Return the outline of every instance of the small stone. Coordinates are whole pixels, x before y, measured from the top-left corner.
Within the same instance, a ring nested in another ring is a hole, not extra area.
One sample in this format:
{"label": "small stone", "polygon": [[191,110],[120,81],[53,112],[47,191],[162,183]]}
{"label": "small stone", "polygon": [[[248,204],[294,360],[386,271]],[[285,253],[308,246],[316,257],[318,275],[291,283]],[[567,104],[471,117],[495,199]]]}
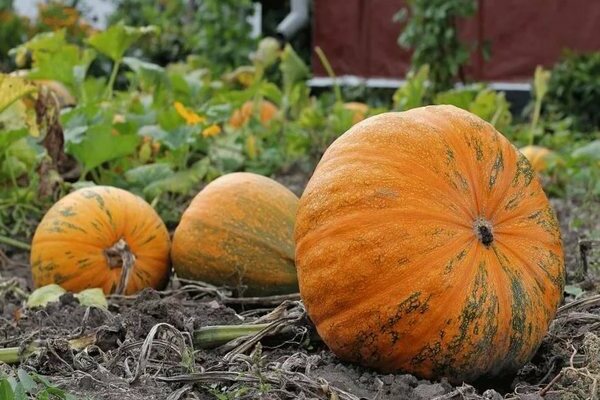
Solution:
{"label": "small stone", "polygon": [[391,385],[394,381],[395,380],[395,376],[391,374],[380,377],[382,381],[385,385]]}
{"label": "small stone", "polygon": [[89,390],[93,388],[95,383],[91,376],[87,375],[85,375],[79,379],[79,388],[82,389]]}
{"label": "small stone", "polygon": [[492,389],[487,389],[482,395],[483,399],[488,400],[502,400],[503,398],[501,394]]}
{"label": "small stone", "polygon": [[437,383],[433,384],[426,384],[420,383],[414,390],[415,395],[420,398],[425,400],[425,399],[429,400],[435,397],[445,395],[446,391],[442,384]]}
{"label": "small stone", "polygon": [[[396,379],[397,381],[401,381],[406,383],[410,386],[412,387],[416,387],[419,383],[418,379],[414,376],[409,374],[405,374],[403,375],[398,375]],[[429,383],[425,381],[423,381],[427,384]]]}
{"label": "small stone", "polygon": [[359,382],[365,384],[365,383],[369,383],[372,379],[373,378],[369,375],[370,374],[364,373],[360,376],[359,381]]}
{"label": "small stone", "polygon": [[389,387],[388,391],[392,398],[396,399],[413,398],[412,393],[413,395],[413,390],[406,382],[402,381],[394,381]]}

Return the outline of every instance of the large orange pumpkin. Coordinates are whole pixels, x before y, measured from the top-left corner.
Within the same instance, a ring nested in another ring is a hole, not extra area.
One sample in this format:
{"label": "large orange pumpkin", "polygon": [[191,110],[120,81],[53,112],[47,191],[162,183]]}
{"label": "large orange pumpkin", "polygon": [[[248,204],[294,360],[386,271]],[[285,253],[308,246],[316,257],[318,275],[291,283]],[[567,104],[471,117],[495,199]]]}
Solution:
{"label": "large orange pumpkin", "polygon": [[513,372],[531,358],[543,338],[560,302],[564,283],[563,253],[558,223],[546,197],[528,161],[491,125],[476,116],[452,106],[430,106],[399,113],[387,113],[366,119],[338,138],[324,154],[300,201],[296,224],[296,260],[301,294],[309,315],[324,341],[339,357],[384,371],[405,371],[427,378],[447,377],[454,382]]}
{"label": "large orange pumpkin", "polygon": [[33,280],[36,287],[54,283],[70,291],[78,292],[84,289],[99,287],[106,293],[119,293],[132,294],[146,287],[160,288],[166,283],[169,273],[169,253],[170,241],[168,231],[159,216],[149,204],[139,197],[121,189],[105,186],[96,186],[77,190],[69,194],[53,205],[43,218],[36,230],[32,243],[31,258]]}
{"label": "large orange pumpkin", "polygon": [[[236,128],[238,128],[246,124],[250,119],[254,111],[254,101],[246,101],[239,110],[235,110],[229,121],[230,125]],[[274,118],[278,111],[278,108],[274,104],[267,100],[262,100],[259,104],[258,109],[260,122],[265,126],[268,122]]]}
{"label": "large orange pumpkin", "polygon": [[172,258],[175,271],[180,277],[208,282],[217,285],[227,285],[238,288],[245,295],[269,295],[295,292],[298,288],[294,260],[293,230],[298,199],[292,192],[272,179],[251,173],[231,173],[223,176],[208,184],[194,199],[183,215],[173,237]]}

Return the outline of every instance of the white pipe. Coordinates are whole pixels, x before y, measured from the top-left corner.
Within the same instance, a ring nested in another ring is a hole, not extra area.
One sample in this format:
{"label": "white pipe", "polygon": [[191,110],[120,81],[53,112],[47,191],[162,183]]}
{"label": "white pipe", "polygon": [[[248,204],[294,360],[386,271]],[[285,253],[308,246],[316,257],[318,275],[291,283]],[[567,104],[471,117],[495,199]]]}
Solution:
{"label": "white pipe", "polygon": [[309,0],[291,0],[291,11],[279,25],[276,30],[279,35],[283,36],[284,39],[288,40],[293,37],[296,33],[308,23],[309,19]]}

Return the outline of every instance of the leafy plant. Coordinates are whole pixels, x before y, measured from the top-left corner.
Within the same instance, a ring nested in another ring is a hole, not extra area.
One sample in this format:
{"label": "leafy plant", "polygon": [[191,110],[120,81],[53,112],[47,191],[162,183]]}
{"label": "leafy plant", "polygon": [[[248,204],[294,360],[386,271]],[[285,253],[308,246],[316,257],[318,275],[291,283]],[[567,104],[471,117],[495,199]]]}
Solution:
{"label": "leafy plant", "polygon": [[552,75],[548,83],[548,90],[545,114],[555,119],[564,118],[571,115],[574,119],[576,128],[585,131],[591,131],[600,129],[600,113],[598,113],[598,104],[600,104],[600,52],[578,54],[570,52],[565,54],[561,62],[555,65],[551,71]]}
{"label": "leafy plant", "polygon": [[32,398],[50,400],[77,400],[74,396],[55,386],[42,376],[34,373],[29,373],[23,369],[18,369],[15,377],[6,377],[0,378],[0,399],[5,400],[28,400]]}
{"label": "leafy plant", "polygon": [[114,84],[120,66],[126,51],[139,39],[146,34],[151,33],[156,33],[158,29],[154,26],[134,27],[126,26],[122,22],[109,27],[106,31],[95,34],[89,38],[88,43],[99,52],[109,57],[113,62],[113,68],[108,82],[107,91],[107,98],[111,97]]}
{"label": "leafy plant", "polygon": [[531,120],[529,140],[529,145],[532,145],[534,141],[534,136],[539,135],[538,126],[540,118],[543,101],[548,91],[548,82],[551,76],[550,72],[544,70],[542,67],[538,66],[535,71],[534,76],[534,95],[535,97],[533,114]]}
{"label": "leafy plant", "polygon": [[438,93],[433,100],[433,104],[450,104],[469,111],[475,114],[494,125],[498,130],[503,131],[509,127],[512,117],[510,110],[510,105],[506,99],[503,92],[498,92],[489,88],[482,84],[470,85]]}
{"label": "leafy plant", "polygon": [[456,25],[457,19],[472,16],[476,9],[476,0],[407,0],[407,6],[399,11],[394,17],[394,21],[401,22],[408,21],[398,40],[399,45],[413,51],[412,60],[412,68],[417,69],[428,63],[430,69],[429,74],[434,92],[450,88],[453,84],[454,80],[461,72],[462,66],[468,61],[472,48],[460,41]]}
{"label": "leafy plant", "polygon": [[394,110],[404,111],[424,105],[428,99],[431,83],[429,80],[429,65],[426,64],[421,66],[416,70],[409,71],[407,75],[405,84],[399,87],[393,95]]}
{"label": "leafy plant", "polygon": [[29,21],[15,14],[13,7],[13,0],[4,0],[0,2],[0,71],[6,71],[15,66],[13,60],[8,57],[9,50],[28,39],[30,24],[29,26]]}
{"label": "leafy plant", "polygon": [[245,63],[249,54],[255,43],[254,39],[250,38],[250,26],[246,17],[251,14],[253,8],[251,0],[205,0],[198,2],[180,0],[170,1],[124,0],[119,2],[117,10],[111,18],[112,23],[123,20],[128,25],[136,26],[155,25],[162,31],[161,35],[146,38],[134,47],[135,56],[163,65],[172,62],[185,60],[188,56],[193,55],[201,65],[217,72],[221,72]]}

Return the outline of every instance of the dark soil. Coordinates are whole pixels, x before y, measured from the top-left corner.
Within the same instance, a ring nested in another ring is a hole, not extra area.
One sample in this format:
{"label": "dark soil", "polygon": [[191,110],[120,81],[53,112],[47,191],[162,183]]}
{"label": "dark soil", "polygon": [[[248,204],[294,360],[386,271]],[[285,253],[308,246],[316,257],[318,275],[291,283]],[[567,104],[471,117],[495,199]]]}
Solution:
{"label": "dark soil", "polygon": [[[514,376],[503,382],[485,382],[457,387],[445,382],[431,382],[418,379],[412,375],[382,374],[340,361],[319,341],[310,341],[312,328],[302,315],[303,305],[294,299],[289,300],[281,313],[270,313],[276,306],[272,304],[242,305],[228,297],[228,291],[174,279],[164,291],[145,290],[136,296],[114,296],[109,299],[109,310],[81,306],[73,295],[67,294],[44,308],[31,310],[24,307],[24,301],[31,289],[27,255],[22,252],[0,254],[0,347],[26,346],[31,342],[42,341],[41,350],[24,360],[20,367],[47,376],[51,382],[81,399],[125,400],[132,399],[156,400],[197,399],[439,399],[577,399],[594,398],[600,376],[600,296],[596,295],[595,270],[600,266],[600,249],[591,250],[587,276],[583,273],[578,257],[578,239],[598,235],[600,211],[594,206],[576,205],[557,200],[553,204],[560,218],[564,235],[569,284],[565,301],[536,356]],[[193,332],[206,326],[248,323],[264,317],[284,318],[300,315],[282,331],[242,350],[244,342],[213,349],[200,349],[193,346]],[[82,351],[73,350],[66,340],[89,335],[95,338],[95,343]],[[282,180],[296,192],[306,183],[299,173]],[[3,367],[0,372],[15,374],[16,368]],[[576,229],[572,221],[576,219],[584,221]]]}

